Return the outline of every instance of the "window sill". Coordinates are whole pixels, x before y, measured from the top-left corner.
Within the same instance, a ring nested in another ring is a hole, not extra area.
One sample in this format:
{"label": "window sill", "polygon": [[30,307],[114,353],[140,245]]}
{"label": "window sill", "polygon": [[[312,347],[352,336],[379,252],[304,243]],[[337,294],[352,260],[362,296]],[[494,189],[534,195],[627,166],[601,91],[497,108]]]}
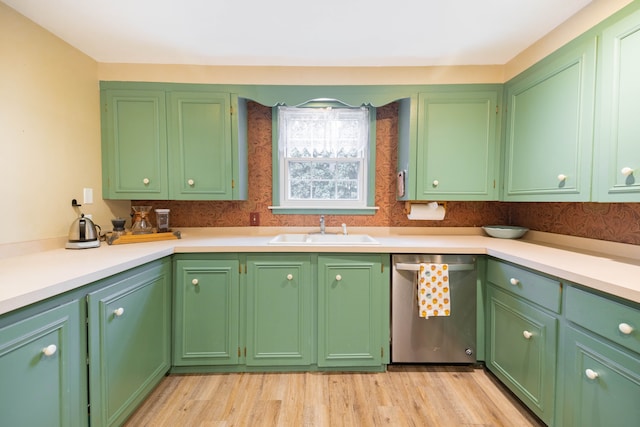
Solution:
{"label": "window sill", "polygon": [[268,207],[272,212],[274,214],[287,214],[310,215],[326,214],[333,215],[374,215],[379,209],[379,207],[348,208],[324,207],[290,207],[270,206]]}

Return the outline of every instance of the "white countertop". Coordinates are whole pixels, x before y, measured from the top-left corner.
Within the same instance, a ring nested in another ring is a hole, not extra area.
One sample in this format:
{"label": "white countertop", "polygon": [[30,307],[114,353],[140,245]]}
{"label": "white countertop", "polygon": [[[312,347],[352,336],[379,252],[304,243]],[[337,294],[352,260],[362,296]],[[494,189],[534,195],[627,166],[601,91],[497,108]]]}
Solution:
{"label": "white countertop", "polygon": [[521,240],[509,240],[486,237],[480,228],[376,228],[354,229],[351,233],[367,233],[379,241],[381,245],[343,246],[276,246],[267,244],[279,232],[307,232],[309,229],[295,228],[278,229],[257,227],[240,228],[191,228],[181,229],[183,239],[177,240],[108,246],[105,242],[98,248],[80,250],[54,249],[0,259],[0,315],[88,284],[153,260],[177,253],[236,252],[326,252],[466,254],[486,254],[573,282],[640,303],[640,247],[636,246],[556,235],[531,231]]}

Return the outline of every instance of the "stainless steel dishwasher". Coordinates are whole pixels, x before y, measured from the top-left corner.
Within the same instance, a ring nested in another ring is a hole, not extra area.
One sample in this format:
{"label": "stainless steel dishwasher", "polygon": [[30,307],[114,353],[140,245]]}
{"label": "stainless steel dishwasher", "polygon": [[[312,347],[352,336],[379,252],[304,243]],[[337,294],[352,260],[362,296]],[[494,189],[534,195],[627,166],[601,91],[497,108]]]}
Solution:
{"label": "stainless steel dishwasher", "polygon": [[[475,363],[477,296],[477,274],[475,257],[470,255],[429,255],[397,254],[392,257],[393,261],[391,307],[391,363]],[[450,316],[420,318],[418,313],[417,280],[420,263],[448,264],[451,312]]]}

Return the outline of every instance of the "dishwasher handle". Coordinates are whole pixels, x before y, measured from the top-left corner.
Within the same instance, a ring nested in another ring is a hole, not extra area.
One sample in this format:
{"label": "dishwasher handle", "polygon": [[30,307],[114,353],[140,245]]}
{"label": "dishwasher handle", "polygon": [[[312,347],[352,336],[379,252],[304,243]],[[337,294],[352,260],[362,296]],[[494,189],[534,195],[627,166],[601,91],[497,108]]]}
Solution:
{"label": "dishwasher handle", "polygon": [[[409,271],[419,271],[420,263],[396,263],[395,266],[396,270]],[[475,264],[448,264],[448,271],[470,271],[475,269]]]}

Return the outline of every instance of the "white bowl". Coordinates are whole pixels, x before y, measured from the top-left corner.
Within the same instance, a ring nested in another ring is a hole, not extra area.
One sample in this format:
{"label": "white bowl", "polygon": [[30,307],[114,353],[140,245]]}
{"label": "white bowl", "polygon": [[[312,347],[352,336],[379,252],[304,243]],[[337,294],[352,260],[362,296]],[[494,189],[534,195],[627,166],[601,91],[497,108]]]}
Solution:
{"label": "white bowl", "polygon": [[483,226],[482,228],[489,236],[498,238],[511,239],[516,239],[522,237],[529,229],[524,227],[512,226],[493,225],[491,226]]}

